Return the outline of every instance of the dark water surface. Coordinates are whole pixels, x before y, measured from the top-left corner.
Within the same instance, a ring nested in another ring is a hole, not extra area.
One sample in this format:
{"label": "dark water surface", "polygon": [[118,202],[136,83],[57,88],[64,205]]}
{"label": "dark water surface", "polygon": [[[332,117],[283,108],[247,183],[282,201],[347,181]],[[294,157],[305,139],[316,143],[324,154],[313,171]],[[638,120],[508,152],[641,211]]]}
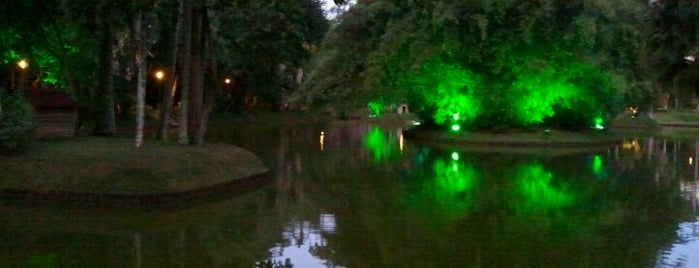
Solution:
{"label": "dark water surface", "polygon": [[190,205],[166,207],[81,206],[49,203],[31,204],[3,201],[0,213],[0,267],[285,267],[443,267],[699,267],[699,226],[697,192],[699,141],[629,138],[618,146],[593,152],[570,155],[479,153],[454,150],[438,150],[403,140],[400,127],[381,127],[358,123],[342,124],[315,124],[268,127],[249,125],[217,128],[212,134],[213,139],[247,148],[259,155],[271,171],[268,185],[241,195],[194,202]]}

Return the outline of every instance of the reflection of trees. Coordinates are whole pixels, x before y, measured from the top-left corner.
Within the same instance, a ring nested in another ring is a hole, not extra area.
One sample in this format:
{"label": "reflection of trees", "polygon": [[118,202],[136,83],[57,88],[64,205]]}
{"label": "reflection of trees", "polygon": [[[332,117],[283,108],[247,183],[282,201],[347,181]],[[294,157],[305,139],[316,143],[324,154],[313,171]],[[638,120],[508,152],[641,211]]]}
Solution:
{"label": "reflection of trees", "polygon": [[270,209],[267,193],[260,191],[233,199],[213,201],[184,208],[141,208],[137,209],[56,207],[44,205],[40,207],[4,206],[0,218],[3,224],[3,231],[0,236],[4,242],[0,249],[0,255],[4,267],[22,267],[41,256],[56,256],[51,258],[61,267],[247,267],[265,256],[269,245],[276,237],[276,225],[271,215],[264,212]]}
{"label": "reflection of trees", "polygon": [[[610,164],[608,156],[601,155],[597,161],[608,161],[595,168],[579,168],[590,161],[590,156],[572,156],[540,159],[536,161],[501,155],[463,155],[455,170],[474,170],[456,174],[447,155],[431,154],[422,166],[413,168],[412,176],[403,177],[401,162],[357,171],[337,172],[320,166],[315,169],[322,182],[315,186],[330,193],[324,203],[336,205],[327,209],[338,212],[338,233],[328,237],[328,243],[336,252],[336,262],[352,267],[377,267],[389,265],[403,267],[489,267],[512,266],[569,267],[573,266],[642,267],[654,258],[658,247],[670,240],[674,233],[674,220],[680,207],[670,184],[656,185],[653,173],[613,172]],[[468,174],[479,174],[475,190],[462,191],[469,180],[457,179],[476,176]],[[603,181],[599,173],[610,173]]]}
{"label": "reflection of trees", "polygon": [[[557,157],[466,153],[454,161],[446,153],[407,146],[394,161],[378,161],[364,139],[371,129],[365,125],[348,123],[344,125],[328,125],[277,130],[269,135],[282,141],[283,149],[267,145],[260,137],[251,135],[252,142],[270,150],[253,148],[272,167],[276,182],[272,201],[281,220],[317,229],[321,225],[317,215],[327,211],[337,217],[335,232],[322,232],[323,243],[311,244],[311,254],[348,267],[646,267],[655,257],[659,248],[673,240],[676,223],[686,212],[677,190],[680,182],[693,174],[686,161],[694,153],[689,142],[656,139],[652,141],[639,139],[633,149],[611,148],[606,154],[557,156]],[[392,143],[391,134],[398,143],[400,135],[383,132],[387,144]],[[319,151],[319,132],[324,131],[324,151]]]}

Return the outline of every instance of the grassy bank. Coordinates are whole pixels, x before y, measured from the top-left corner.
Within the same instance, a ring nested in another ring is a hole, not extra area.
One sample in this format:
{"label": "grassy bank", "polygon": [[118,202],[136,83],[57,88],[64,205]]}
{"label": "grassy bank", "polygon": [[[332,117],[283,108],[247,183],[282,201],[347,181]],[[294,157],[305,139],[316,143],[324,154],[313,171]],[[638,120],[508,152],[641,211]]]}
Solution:
{"label": "grassy bank", "polygon": [[147,141],[143,149],[138,150],[134,149],[132,139],[83,137],[75,139],[37,142],[25,153],[12,157],[0,156],[0,188],[6,190],[25,190],[41,192],[50,191],[112,195],[152,195],[184,192],[227,183],[237,179],[250,177],[266,173],[268,169],[263,166],[259,158],[246,150],[234,146],[222,144],[210,144],[203,147],[186,147],[170,142]]}
{"label": "grassy bank", "polygon": [[620,116],[615,119],[612,127],[617,131],[621,133],[632,133],[636,136],[648,136],[687,139],[696,139],[699,135],[699,113],[692,110],[669,110],[667,111],[656,112],[651,115],[653,116],[643,115],[635,117],[625,116]]}

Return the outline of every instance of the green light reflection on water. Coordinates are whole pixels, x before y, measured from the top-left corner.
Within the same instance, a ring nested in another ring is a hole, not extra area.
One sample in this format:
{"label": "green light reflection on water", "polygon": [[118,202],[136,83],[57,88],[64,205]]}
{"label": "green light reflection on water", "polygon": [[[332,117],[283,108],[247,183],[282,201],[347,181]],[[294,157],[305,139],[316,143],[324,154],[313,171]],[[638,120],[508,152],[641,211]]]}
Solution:
{"label": "green light reflection on water", "polygon": [[397,158],[400,154],[400,147],[397,136],[390,133],[378,127],[372,127],[369,131],[364,138],[364,144],[366,148],[370,151],[375,163],[379,163],[384,162]]}
{"label": "green light reflection on water", "polygon": [[601,156],[599,155],[595,155],[593,158],[592,165],[592,169],[593,173],[597,175],[601,175],[603,171],[603,160]]}
{"label": "green light reflection on water", "polygon": [[[474,191],[477,188],[479,175],[478,171],[472,166],[456,160],[446,161],[439,159],[433,162],[432,167],[434,174],[434,199],[438,210],[449,219],[453,219],[465,217],[470,209],[474,208]],[[452,158],[456,155],[458,160],[458,154],[453,153]]]}
{"label": "green light reflection on water", "polygon": [[544,210],[563,208],[574,204],[575,200],[575,195],[561,186],[557,186],[553,184],[554,175],[539,164],[524,164],[515,174],[515,193],[519,198],[514,201],[513,205],[515,209],[521,212],[534,212]]}

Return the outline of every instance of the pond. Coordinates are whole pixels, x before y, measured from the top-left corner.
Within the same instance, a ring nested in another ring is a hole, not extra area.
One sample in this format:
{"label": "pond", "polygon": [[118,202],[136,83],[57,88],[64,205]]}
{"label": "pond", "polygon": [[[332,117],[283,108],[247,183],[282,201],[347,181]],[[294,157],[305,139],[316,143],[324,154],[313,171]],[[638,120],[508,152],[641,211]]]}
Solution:
{"label": "pond", "polygon": [[281,124],[275,127],[247,124],[218,128],[212,135],[213,139],[247,148],[260,156],[271,171],[268,185],[233,196],[194,200],[188,205],[148,207],[96,206],[4,201],[0,215],[1,236],[0,266],[5,267],[699,267],[699,222],[698,181],[699,141],[630,136],[617,146],[576,154],[481,153],[472,151],[438,150],[403,139],[402,126],[378,125],[350,121],[330,124]]}

